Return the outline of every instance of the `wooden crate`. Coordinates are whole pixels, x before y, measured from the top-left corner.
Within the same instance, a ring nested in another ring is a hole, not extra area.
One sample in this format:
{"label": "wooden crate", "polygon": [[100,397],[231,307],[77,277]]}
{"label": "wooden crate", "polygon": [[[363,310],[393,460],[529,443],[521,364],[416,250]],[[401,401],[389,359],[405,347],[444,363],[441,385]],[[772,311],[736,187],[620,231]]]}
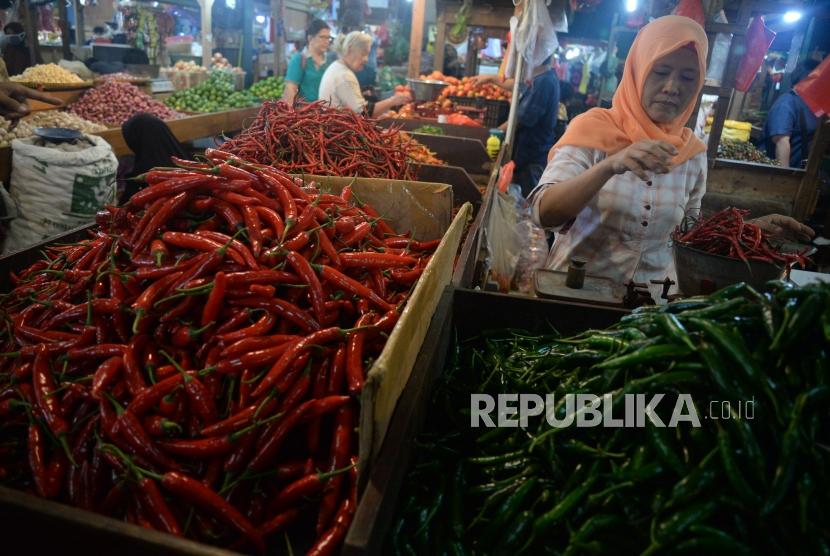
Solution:
{"label": "wooden crate", "polygon": [[592,328],[608,327],[618,321],[625,311],[578,304],[558,302],[462,289],[447,289],[440,300],[410,380],[402,394],[387,435],[360,501],[342,555],[349,556],[385,554],[384,542],[394,518],[400,490],[414,452],[417,436],[422,428],[435,380],[441,375],[454,337],[461,341],[489,328],[517,327],[532,330],[546,329],[549,323],[565,334],[577,333]]}
{"label": "wooden crate", "polygon": [[[412,229],[415,239],[428,240],[441,237],[442,241],[417,284],[382,353],[367,372],[366,383],[361,396],[360,435],[360,485],[365,484],[373,459],[379,452],[400,395],[409,380],[430,322],[429,317],[438,305],[442,293],[450,283],[455,256],[459,246],[464,225],[473,208],[466,204],[452,217],[452,189],[445,184],[325,177],[313,177],[323,190],[337,192],[349,184],[362,200],[372,203],[381,213],[389,216],[393,226]],[[7,547],[18,542],[30,552],[36,554],[83,545],[85,550],[97,554],[177,554],[197,556],[229,556],[234,553],[122,523],[111,518],[82,511],[57,502],[42,500],[21,492],[0,488],[0,531],[4,531]],[[21,270],[40,258],[40,249],[52,243],[77,241],[87,236],[90,226],[85,226],[4,258],[0,258],[0,292],[10,291],[9,271]],[[39,535],[33,542],[30,537],[43,530],[53,531],[51,535]]]}

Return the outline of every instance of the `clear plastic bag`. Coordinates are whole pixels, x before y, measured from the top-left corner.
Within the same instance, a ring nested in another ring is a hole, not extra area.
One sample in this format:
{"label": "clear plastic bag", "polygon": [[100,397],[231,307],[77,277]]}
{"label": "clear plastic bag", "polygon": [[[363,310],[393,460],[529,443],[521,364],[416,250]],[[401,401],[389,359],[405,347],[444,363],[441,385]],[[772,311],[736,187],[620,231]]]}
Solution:
{"label": "clear plastic bag", "polygon": [[545,231],[534,224],[528,214],[518,223],[518,231],[523,240],[523,246],[515,270],[513,280],[513,289],[531,295],[534,291],[534,271],[544,267],[548,254],[548,244]]}
{"label": "clear plastic bag", "polygon": [[490,278],[498,284],[499,291],[506,293],[510,290],[512,279],[524,244],[518,228],[520,213],[516,205],[515,199],[511,194],[497,191],[494,199],[485,230],[485,235],[488,254]]}
{"label": "clear plastic bag", "polygon": [[[711,46],[711,54],[705,80],[706,85],[720,86],[722,82],[725,69],[729,54],[730,45],[732,38],[731,34],[723,33],[718,33],[713,44]],[[720,23],[729,23],[722,9],[719,14],[715,17],[715,22]]]}

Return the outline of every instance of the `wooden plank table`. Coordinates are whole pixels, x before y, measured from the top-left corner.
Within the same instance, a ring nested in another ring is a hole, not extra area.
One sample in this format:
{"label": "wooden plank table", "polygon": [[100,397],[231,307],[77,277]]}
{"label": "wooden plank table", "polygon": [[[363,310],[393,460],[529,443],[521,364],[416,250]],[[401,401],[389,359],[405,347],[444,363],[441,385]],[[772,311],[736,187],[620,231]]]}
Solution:
{"label": "wooden plank table", "polygon": [[[181,142],[187,142],[202,138],[215,136],[225,133],[230,133],[239,131],[254,119],[259,110],[258,106],[249,108],[220,112],[191,116],[166,122],[177,139]],[[112,128],[96,134],[102,137],[111,145],[116,156],[124,156],[132,153],[125,141],[120,128]],[[12,152],[11,147],[2,147],[0,151],[0,180],[8,186],[11,172]]]}

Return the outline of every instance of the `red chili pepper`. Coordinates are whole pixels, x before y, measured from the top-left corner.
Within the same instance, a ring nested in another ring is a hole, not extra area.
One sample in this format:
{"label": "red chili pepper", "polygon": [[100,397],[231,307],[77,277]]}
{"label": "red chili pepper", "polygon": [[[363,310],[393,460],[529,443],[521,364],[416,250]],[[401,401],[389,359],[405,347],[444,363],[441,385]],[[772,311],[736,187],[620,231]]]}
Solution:
{"label": "red chili pepper", "polygon": [[[267,333],[273,326],[276,322],[275,316],[270,312],[266,310],[262,316],[253,325],[230,332],[226,332],[221,334],[217,334],[216,338],[225,343],[233,342],[250,337],[257,337]],[[237,303],[244,306],[251,306],[241,303],[246,300],[233,300],[232,303]]]}
{"label": "red chili pepper", "polygon": [[287,510],[271,518],[260,526],[258,530],[263,537],[267,537],[285,529],[288,526],[295,522],[299,517],[301,515],[299,510],[291,509],[292,510]]}
{"label": "red chili pepper", "polygon": [[[166,231],[162,235],[163,241],[173,246],[187,249],[191,249],[206,252],[212,252],[220,249],[225,245],[222,242],[205,237],[198,232],[196,234],[181,232]],[[247,264],[245,260],[241,254],[231,246],[227,251],[229,257],[236,262],[240,264]],[[192,265],[192,261],[191,264],[184,263],[184,269]],[[148,274],[154,269],[150,269],[145,272]],[[175,264],[172,268],[176,268]]]}
{"label": "red chili pepper", "polygon": [[328,379],[327,392],[330,395],[338,395],[345,392],[346,347],[344,343],[338,345],[333,357],[330,371]]}
{"label": "red chili pepper", "polygon": [[279,359],[285,351],[287,351],[291,345],[288,341],[284,343],[270,347],[246,353],[233,358],[220,360],[216,367],[216,372],[222,374],[236,374],[250,368],[257,368],[262,366],[271,364]]}
{"label": "red chili pepper", "polygon": [[264,553],[266,549],[262,536],[250,522],[237,510],[218,494],[197,481],[177,472],[167,472],[161,479],[162,486],[187,502],[195,505],[208,512],[216,518],[226,523],[244,535],[259,553]]}
{"label": "red chili pepper", "polygon": [[212,288],[202,312],[201,322],[201,326],[204,327],[211,323],[216,321],[223,301],[227,285],[227,278],[225,272],[218,271],[215,276]]}
{"label": "red chili pepper", "polygon": [[281,238],[285,231],[285,225],[281,217],[277,211],[272,208],[264,206],[257,206],[256,211],[260,218],[265,220],[271,227],[275,238]]}
{"label": "red chili pepper", "polygon": [[229,358],[238,356],[250,352],[277,346],[299,338],[294,335],[278,335],[251,337],[238,340],[221,350],[220,355],[224,358]]}
{"label": "red chili pepper", "polygon": [[320,325],[316,321],[309,313],[293,304],[288,301],[278,298],[263,299],[259,298],[245,298],[231,301],[232,305],[264,309],[288,321],[297,326],[306,332],[312,332],[320,329]]}
{"label": "red chili pepper", "polygon": [[67,351],[67,358],[71,361],[85,361],[90,359],[105,358],[122,355],[128,346],[121,344],[101,344],[92,346],[73,348]]}
{"label": "red chili pepper", "polygon": [[261,251],[263,242],[261,230],[261,223],[259,219],[258,213],[253,206],[248,204],[241,207],[242,213],[244,219],[253,256],[258,257]]}
{"label": "red chili pepper", "polygon": [[374,292],[365,286],[335,269],[326,265],[320,265],[318,268],[323,279],[331,282],[334,286],[359,297],[364,298],[371,302],[380,308],[385,312],[395,307],[384,300]]}
{"label": "red chili pepper", "polygon": [[342,502],[335,519],[334,525],[316,540],[315,544],[308,551],[306,556],[330,556],[336,553],[337,549],[341,546],[342,542],[345,537],[354,514],[354,503],[350,497],[346,497]]}
{"label": "red chili pepper", "polygon": [[325,313],[324,305],[325,301],[322,286],[315,272],[307,260],[295,252],[289,251],[286,256],[287,261],[295,272],[309,287],[309,293],[313,309],[318,321],[322,320]]}
{"label": "red chili pepper", "polygon": [[180,374],[176,374],[165,379],[145,389],[133,398],[127,406],[126,410],[136,415],[142,415],[148,411],[162,400],[166,396],[172,392],[183,383],[183,376]]}
{"label": "red chili pepper", "polygon": [[316,345],[323,345],[344,338],[346,333],[343,329],[332,327],[312,333],[293,343],[288,345],[288,347],[253,391],[252,396],[257,399],[266,394],[304,351]]}
{"label": "red chili pepper", "polygon": [[268,436],[251,461],[249,467],[255,471],[261,471],[271,464],[279,451],[285,438],[294,427],[307,421],[330,412],[348,402],[349,398],[345,396],[329,396],[321,399],[306,401],[284,417],[278,424],[273,433]]}
{"label": "red chili pepper", "polygon": [[178,536],[182,536],[182,531],[175,516],[164,499],[154,480],[147,477],[142,477],[138,482],[139,489],[138,490],[141,498],[141,502],[146,509],[150,519],[159,529],[168,533]]}
{"label": "red chili pepper", "polygon": [[148,434],[155,437],[166,437],[175,434],[182,434],[182,427],[177,423],[165,417],[158,415],[151,415],[144,418],[142,422],[143,425]]}
{"label": "red chili pepper", "polygon": [[139,455],[147,460],[156,464],[165,469],[172,469],[177,470],[179,467],[177,463],[171,459],[158,448],[155,443],[146,432],[135,414],[129,411],[124,411],[117,419],[118,434],[126,440],[133,450]]}
{"label": "red chili pepper", "polygon": [[213,240],[222,244],[223,245],[230,244],[230,248],[240,253],[243,259],[245,265],[252,269],[257,270],[259,269],[259,265],[251,252],[244,244],[228,235],[219,232],[211,231],[196,231],[197,235]]}
{"label": "red chili pepper", "polygon": [[161,197],[171,197],[180,193],[219,183],[221,179],[210,176],[202,175],[187,175],[166,180],[141,190],[132,196],[128,202],[128,207],[140,207]]}
{"label": "red chili pepper", "polygon": [[357,225],[350,234],[340,239],[343,244],[347,246],[353,246],[358,244],[370,234],[372,227],[370,223],[364,221]]}
{"label": "red chili pepper", "polygon": [[46,474],[46,469],[45,452],[42,433],[39,428],[35,423],[31,423],[28,428],[28,460],[34,483],[38,495],[45,498],[48,490]]}
{"label": "red chili pepper", "polygon": [[367,252],[347,252],[340,255],[342,266],[346,268],[374,268],[383,269],[399,267],[410,267],[417,264],[417,260],[413,257],[397,255],[387,253]]}
{"label": "red chili pepper", "polygon": [[[353,395],[358,394],[362,389],[365,379],[365,375],[363,365],[363,352],[366,334],[366,330],[357,330],[347,334],[346,347],[346,372],[348,392]],[[358,328],[370,325],[375,321],[375,313],[366,313],[357,320],[356,325]]]}
{"label": "red chili pepper", "polygon": [[132,242],[131,246],[134,253],[139,253],[149,244],[153,236],[166,222],[172,218],[186,205],[189,200],[189,194],[184,192],[177,195],[161,206],[150,219],[143,230],[139,234],[135,241]]}
{"label": "red chili pepper", "polygon": [[35,398],[39,409],[50,431],[56,436],[65,435],[69,430],[68,424],[61,414],[58,398],[55,394],[56,386],[50,370],[49,355],[45,345],[41,345],[35,355],[32,370],[32,384]]}

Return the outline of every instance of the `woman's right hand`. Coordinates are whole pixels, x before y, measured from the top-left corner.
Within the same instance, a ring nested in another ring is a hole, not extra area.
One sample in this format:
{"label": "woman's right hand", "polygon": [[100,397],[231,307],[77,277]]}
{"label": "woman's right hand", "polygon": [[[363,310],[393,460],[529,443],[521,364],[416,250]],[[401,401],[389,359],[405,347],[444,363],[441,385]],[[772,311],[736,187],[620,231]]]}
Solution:
{"label": "woman's right hand", "polygon": [[606,158],[605,163],[614,175],[619,175],[630,171],[646,182],[650,179],[649,173],[664,174],[670,172],[672,159],[677,153],[677,149],[669,143],[664,141],[642,140]]}
{"label": "woman's right hand", "polygon": [[392,106],[399,106],[411,102],[413,99],[412,95],[408,93],[397,93],[392,97],[393,101]]}

